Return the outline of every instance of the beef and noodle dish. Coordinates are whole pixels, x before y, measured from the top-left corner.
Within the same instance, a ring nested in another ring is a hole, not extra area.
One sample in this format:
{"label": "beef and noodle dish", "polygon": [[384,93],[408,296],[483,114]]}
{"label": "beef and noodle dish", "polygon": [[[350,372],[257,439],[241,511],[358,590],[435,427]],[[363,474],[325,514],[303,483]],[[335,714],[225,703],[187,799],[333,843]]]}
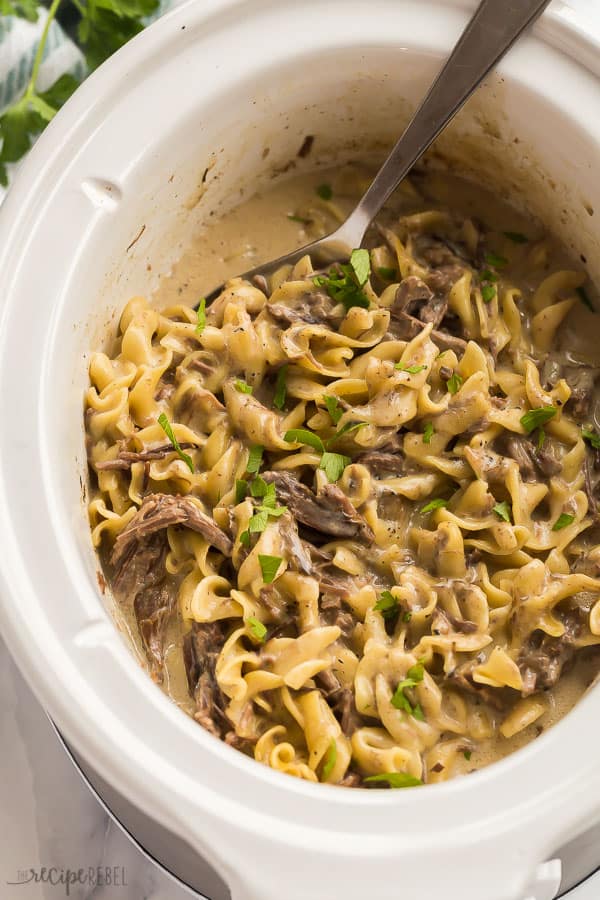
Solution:
{"label": "beef and noodle dish", "polygon": [[363,190],[369,173],[359,167],[294,178],[253,198],[209,226],[150,300],[136,296],[125,305],[113,343],[91,357],[85,419],[91,477],[90,526],[122,627],[127,629],[156,682],[209,733],[276,770],[312,781],[351,787],[394,788],[432,783],[479,768],[534,739],[564,714],[592,683],[600,664],[600,435],[596,430],[598,323],[585,275],[540,227],[476,186],[426,168],[406,181],[350,259],[319,269],[308,256],[267,280],[233,277],[210,305],[201,294],[229,276],[333,229]]}

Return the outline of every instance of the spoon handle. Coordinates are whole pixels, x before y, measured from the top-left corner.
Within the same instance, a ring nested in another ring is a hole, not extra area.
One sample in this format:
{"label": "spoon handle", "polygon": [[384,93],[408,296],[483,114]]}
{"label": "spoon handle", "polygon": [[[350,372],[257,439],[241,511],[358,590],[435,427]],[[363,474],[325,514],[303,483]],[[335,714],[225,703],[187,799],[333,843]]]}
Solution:
{"label": "spoon handle", "polygon": [[471,20],[420,106],[363,197],[342,228],[347,235],[352,234],[355,239],[348,242],[353,246],[359,246],[365,230],[397,186],[491,70],[523,32],[547,6],[550,0],[482,0]]}

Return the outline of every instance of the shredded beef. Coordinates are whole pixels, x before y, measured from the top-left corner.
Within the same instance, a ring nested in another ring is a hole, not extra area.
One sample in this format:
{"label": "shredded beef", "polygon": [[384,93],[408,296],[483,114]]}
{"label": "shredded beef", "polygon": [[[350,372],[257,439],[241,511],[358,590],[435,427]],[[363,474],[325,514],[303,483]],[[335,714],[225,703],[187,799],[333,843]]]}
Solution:
{"label": "shredded beef", "polygon": [[392,474],[399,475],[404,473],[406,464],[404,455],[400,452],[394,453],[374,450],[370,450],[361,454],[356,458],[356,462],[366,466],[375,475]]}
{"label": "shredded beef", "polygon": [[[162,459],[175,452],[172,444],[167,444],[158,447],[142,451],[131,451],[124,449],[120,450],[116,458],[99,461],[93,464],[95,469],[99,471],[106,470],[129,470],[134,462],[146,462],[154,460]],[[182,450],[191,449],[196,446],[191,443],[187,442],[179,445]]]}
{"label": "shredded beef", "polygon": [[232,726],[225,713],[226,701],[217,683],[215,672],[217,659],[225,640],[223,629],[219,622],[205,623],[194,622],[191,631],[186,634],[183,645],[184,662],[190,694],[196,703],[196,710],[194,717],[202,726],[217,737],[222,738],[231,731]]}

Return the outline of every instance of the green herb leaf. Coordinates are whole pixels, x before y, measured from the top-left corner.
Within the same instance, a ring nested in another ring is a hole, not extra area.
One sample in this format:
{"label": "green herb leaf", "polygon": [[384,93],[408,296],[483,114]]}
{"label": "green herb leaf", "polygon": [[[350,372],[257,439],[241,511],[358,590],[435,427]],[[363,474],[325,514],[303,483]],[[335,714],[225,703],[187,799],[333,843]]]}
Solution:
{"label": "green herb leaf", "polygon": [[518,232],[508,231],[503,232],[504,236],[516,244],[520,244],[527,243],[529,239],[523,234]]}
{"label": "green herb leaf", "polygon": [[329,482],[336,482],[341,476],[344,470],[351,462],[351,457],[340,454],[327,451],[322,454],[319,468],[324,470]]}
{"label": "green herb leaf", "polygon": [[489,284],[485,284],[481,286],[481,292],[482,298],[484,302],[488,303],[492,301],[496,295],[496,286]]}
{"label": "green herb leaf", "polygon": [[383,280],[387,281],[392,282],[396,279],[398,274],[397,269],[386,267],[380,267],[377,269],[377,273]]}
{"label": "green herb leaf", "polygon": [[558,531],[563,529],[573,523],[575,517],[573,515],[562,513],[556,521],[552,527],[552,531]]}
{"label": "green herb leaf", "polygon": [[369,251],[365,249],[354,249],[351,254],[350,259],[350,265],[354,272],[357,282],[360,287],[364,286],[368,280],[371,272],[370,259]]}
{"label": "green herb leaf", "polygon": [[325,452],[325,447],[320,437],[314,433],[306,429],[299,428],[288,430],[283,437],[286,442],[292,443],[296,442],[310,446],[320,452]]}
{"label": "green herb leaf", "polygon": [[262,533],[267,526],[269,513],[267,509],[259,509],[250,519],[248,525],[248,531],[250,534],[255,533]]}
{"label": "green herb leaf", "polygon": [[240,534],[240,541],[244,546],[249,547],[250,545],[250,534],[248,530],[246,530]]}
{"label": "green herb leaf", "polygon": [[423,443],[428,444],[431,442],[432,437],[434,433],[434,428],[433,423],[429,422],[425,424],[423,435]]}
{"label": "green herb leaf", "polygon": [[311,220],[297,215],[292,214],[288,214],[287,218],[291,221],[304,225],[310,224]]}
{"label": "green herb leaf", "polygon": [[235,487],[235,503],[238,504],[242,502],[246,498],[248,490],[248,483],[244,480],[236,480]]}
{"label": "green herb leaf", "polygon": [[322,183],[316,187],[316,193],[322,200],[328,201],[332,199],[333,193],[332,186],[326,183]]}
{"label": "green herb leaf", "polygon": [[357,282],[352,266],[343,264],[336,268],[332,268],[327,275],[316,276],[313,280],[315,286],[324,288],[332,299],[337,303],[342,303],[347,310],[355,306],[369,309],[370,303],[361,286]]}
{"label": "green herb leaf", "polygon": [[[250,490],[252,497],[257,498],[261,498],[265,496],[267,492],[268,486],[267,482],[258,474],[252,481],[250,486]],[[270,485],[273,487],[275,485]]]}
{"label": "green herb leaf", "polygon": [[557,409],[553,406],[549,405],[543,407],[535,408],[529,411],[521,417],[520,422],[527,433],[530,433],[537,428],[541,427],[556,415]]}
{"label": "green herb leaf", "polygon": [[25,19],[30,22],[36,22],[38,18],[38,4],[37,0],[0,0],[0,16],[15,16]]}
{"label": "green herb leaf", "polygon": [[374,607],[375,610],[380,611],[384,619],[390,619],[397,615],[399,608],[399,600],[388,590],[386,590],[381,593],[379,598]]}
{"label": "green herb leaf", "polygon": [[398,684],[395,692],[391,700],[392,705],[396,708],[404,711],[421,721],[425,720],[422,709],[418,703],[414,707],[408,698],[404,693],[406,689],[414,688],[423,681],[424,675],[424,664],[419,662],[410,668],[407,672],[407,677]]}
{"label": "green herb leaf", "polygon": [[582,430],[582,435],[583,439],[587,441],[591,445],[593,449],[600,449],[600,436],[596,430],[592,428],[587,428],[583,427]]}
{"label": "green herb leaf", "polygon": [[266,512],[268,516],[275,517],[279,517],[287,511],[287,507],[283,506],[268,506],[262,505],[257,508],[262,512]]}
{"label": "green herb leaf", "polygon": [[324,395],[323,399],[332,420],[336,426],[343,414],[343,409],[339,405],[338,398],[330,395]]}
{"label": "green herb leaf", "polygon": [[411,374],[416,374],[427,369],[427,365],[412,365],[408,366],[400,361],[393,367],[397,370],[405,372]]}
{"label": "green herb leaf", "polygon": [[329,445],[348,433],[353,431],[357,431],[365,427],[367,427],[367,423],[363,422],[356,423],[348,422],[341,428],[327,441],[327,445]]}
{"label": "green herb leaf", "polygon": [[463,378],[455,371],[447,382],[447,391],[453,395],[457,393],[463,383]]}
{"label": "green herb leaf", "polygon": [[448,501],[440,498],[436,498],[431,501],[427,504],[421,509],[421,513],[428,513],[435,510],[440,508],[447,507]]}
{"label": "green herb leaf", "polygon": [[262,643],[264,642],[267,632],[266,626],[254,616],[250,616],[247,621],[247,624],[254,638]]}
{"label": "green herb leaf", "polygon": [[576,287],[576,291],[580,299],[588,309],[595,313],[598,312],[597,311],[583,286]]}
{"label": "green herb leaf", "polygon": [[202,297],[198,304],[197,313],[197,321],[195,330],[198,335],[202,334],[206,326],[206,299]]}
{"label": "green herb leaf", "polygon": [[259,470],[262,464],[264,448],[262,445],[254,445],[250,447],[248,461],[246,471],[251,474],[256,474]]}
{"label": "green herb leaf", "polygon": [[187,454],[183,452],[178,441],[175,436],[172,427],[164,413],[161,413],[158,418],[158,422],[168,438],[178,455],[185,463],[193,475],[194,471],[194,465],[191,457]]}
{"label": "green herb leaf", "polygon": [[537,445],[538,449],[542,449],[545,441],[546,435],[544,428],[540,427],[538,430],[538,434]]}
{"label": "green herb leaf", "polygon": [[385,773],[369,776],[364,779],[365,783],[372,783],[387,782],[391,789],[397,789],[418,786],[422,786],[423,782],[419,779],[407,773],[401,772],[393,772],[391,773]]}
{"label": "green herb leaf", "polygon": [[412,617],[412,613],[409,611],[407,611],[403,613],[402,617],[403,621],[407,623],[411,621]]}
{"label": "green herb leaf", "polygon": [[481,274],[481,280],[487,282],[492,283],[496,283],[499,281],[499,277],[496,273],[489,269],[485,269]]}
{"label": "green herb leaf", "polygon": [[258,558],[262,573],[264,583],[269,584],[273,582],[276,576],[280,566],[283,561],[281,557],[259,554]]}
{"label": "green herb leaf", "polygon": [[277,409],[282,410],[285,404],[287,393],[287,388],[286,384],[288,368],[288,364],[286,362],[278,371],[273,402],[274,405]]}
{"label": "green herb leaf", "polygon": [[337,744],[334,738],[332,739],[329,746],[322,769],[321,776],[321,781],[326,781],[331,774],[337,761]]}
{"label": "green herb leaf", "polygon": [[464,750],[463,753],[464,758],[468,761],[470,761],[472,755],[472,751],[468,750]]}
{"label": "green herb leaf", "polygon": [[238,392],[250,395],[253,393],[253,388],[244,381],[237,378],[235,382],[235,387]]}
{"label": "green herb leaf", "polygon": [[491,266],[498,269],[504,268],[508,264],[508,260],[506,257],[490,252],[486,253],[484,258],[486,263]]}
{"label": "green herb leaf", "polygon": [[511,508],[507,500],[497,504],[493,507],[493,511],[502,519],[507,522],[511,522]]}

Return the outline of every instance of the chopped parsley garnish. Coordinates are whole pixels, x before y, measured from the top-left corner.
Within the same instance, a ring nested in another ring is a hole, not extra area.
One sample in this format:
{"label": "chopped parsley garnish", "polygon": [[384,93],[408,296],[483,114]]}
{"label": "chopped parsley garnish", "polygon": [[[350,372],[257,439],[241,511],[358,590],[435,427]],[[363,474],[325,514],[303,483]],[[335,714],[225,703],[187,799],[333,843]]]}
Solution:
{"label": "chopped parsley garnish", "polygon": [[285,441],[291,443],[295,442],[305,444],[322,453],[325,451],[325,447],[320,437],[307,429],[298,428],[286,431],[284,438]]}
{"label": "chopped parsley garnish", "polygon": [[342,303],[347,310],[355,306],[369,308],[370,302],[363,289],[369,277],[370,271],[370,259],[368,251],[363,249],[352,250],[349,264],[342,264],[337,268],[331,268],[328,274],[316,276],[313,280],[315,286],[324,288],[332,299],[337,303]]}
{"label": "chopped parsley garnish", "polygon": [[286,363],[278,371],[273,402],[274,405],[277,409],[282,410],[285,404],[287,393],[286,379],[287,379],[288,364]]}
{"label": "chopped parsley garnish", "polygon": [[344,470],[351,462],[351,458],[341,454],[325,451],[322,455],[319,467],[324,470],[329,482],[336,482],[341,476]]}
{"label": "chopped parsley garnish", "polygon": [[294,214],[288,214],[287,218],[291,221],[304,225],[310,224],[311,220]]}
{"label": "chopped parsley garnish", "polygon": [[537,428],[540,428],[556,415],[557,409],[553,406],[549,405],[543,407],[535,408],[529,411],[521,417],[520,422],[527,433],[530,433]]}
{"label": "chopped parsley garnish", "polygon": [[400,361],[393,367],[397,370],[405,372],[411,374],[416,374],[426,369],[428,367],[425,365],[412,365],[408,366]]}
{"label": "chopped parsley garnish", "polygon": [[593,449],[600,449],[600,436],[595,429],[589,428],[582,428],[582,435],[583,439],[587,441]]}
{"label": "chopped parsley garnish", "polygon": [[504,236],[516,244],[520,244],[527,243],[529,239],[523,234],[519,232],[507,231],[503,232]]}
{"label": "chopped parsley garnish", "polygon": [[504,267],[508,264],[508,259],[501,255],[491,252],[486,253],[484,258],[486,263],[491,266],[495,268],[500,269]]}
{"label": "chopped parsley garnish", "polygon": [[274,483],[268,483],[259,475],[250,483],[250,492],[253,498],[263,500],[249,520],[247,530],[240,535],[240,542],[245,546],[250,546],[250,534],[255,533],[261,533],[266,529],[269,517],[279,517],[288,510],[286,506],[277,506],[276,489]]}
{"label": "chopped parsley garnish", "polygon": [[397,709],[403,710],[421,722],[425,719],[421,706],[418,702],[414,707],[404,692],[407,689],[413,688],[423,681],[424,675],[424,668],[423,663],[419,662],[407,670],[406,677],[398,684],[391,701],[392,705]]}
{"label": "chopped parsley garnish", "polygon": [[331,775],[337,760],[337,744],[334,738],[332,739],[326,754],[322,770],[322,780],[326,780]]}
{"label": "chopped parsley garnish", "polygon": [[254,445],[250,447],[248,461],[246,471],[251,474],[257,474],[262,463],[264,448],[262,445]]}
{"label": "chopped parsley garnish", "polygon": [[251,494],[254,498],[264,498],[268,495],[275,497],[275,485],[268,483],[259,475],[252,481],[250,488]]}
{"label": "chopped parsley garnish", "polygon": [[584,305],[594,313],[597,311],[583,286],[579,286],[576,291],[580,299]]}
{"label": "chopped parsley garnish", "polygon": [[281,557],[259,554],[258,558],[262,573],[264,583],[269,584],[273,582],[276,576],[280,566],[283,561]]}
{"label": "chopped parsley garnish", "polygon": [[399,608],[399,600],[388,590],[386,590],[381,593],[379,598],[374,607],[374,609],[380,612],[385,620],[390,619],[397,615]]}
{"label": "chopped parsley garnish", "polygon": [[202,298],[199,302],[197,310],[197,319],[196,326],[195,330],[198,335],[202,334],[205,328],[206,324],[206,299]]}
{"label": "chopped parsley garnish", "polygon": [[481,274],[481,280],[484,282],[495,283],[499,281],[499,277],[496,273],[489,269],[485,269]]}
{"label": "chopped parsley garnish", "polygon": [[447,391],[453,395],[457,393],[463,383],[463,379],[458,373],[454,372],[447,382]]}
{"label": "chopped parsley garnish", "polygon": [[431,501],[427,504],[421,509],[421,513],[428,513],[437,509],[445,507],[448,505],[448,501],[440,498],[436,498]]}
{"label": "chopped parsley garnish", "polygon": [[336,441],[343,436],[352,431],[357,431],[365,427],[367,427],[367,423],[363,422],[356,423],[348,422],[340,428],[327,442],[328,445]]}
{"label": "chopped parsley garnish", "polygon": [[246,498],[248,490],[248,483],[244,480],[236,480],[235,487],[235,503],[238,504],[242,502]]}
{"label": "chopped parsley garnish", "polygon": [[493,511],[503,520],[510,523],[511,519],[511,508],[507,500],[497,504],[493,507]]}
{"label": "chopped parsley garnish", "polygon": [[411,621],[412,617],[412,613],[409,611],[407,611],[403,613],[402,617],[403,621],[407,623]]}
{"label": "chopped parsley garnish", "polygon": [[250,616],[247,621],[247,624],[253,636],[260,642],[264,642],[267,632],[266,626],[254,616]]}
{"label": "chopped parsley garnish", "polygon": [[423,435],[423,443],[428,444],[431,442],[432,437],[434,433],[434,428],[433,423],[429,422],[425,424]]}
{"label": "chopped parsley garnish", "polygon": [[573,515],[562,513],[556,521],[552,527],[552,531],[558,531],[563,529],[573,523],[575,517]]}
{"label": "chopped parsley garnish", "polygon": [[397,277],[398,273],[396,269],[388,267],[379,267],[377,270],[377,274],[385,281],[393,282]]}
{"label": "chopped parsley garnish", "polygon": [[253,393],[253,388],[244,381],[240,379],[236,379],[235,383],[235,387],[238,392],[250,395]]}
{"label": "chopped parsley garnish", "polygon": [[483,284],[481,287],[481,292],[482,298],[485,303],[488,303],[492,301],[496,295],[496,287],[492,284]]}
{"label": "chopped parsley garnish", "polygon": [[319,197],[324,200],[327,201],[331,200],[333,196],[333,191],[331,186],[327,183],[323,183],[316,187],[316,192]]}
{"label": "chopped parsley garnish", "polygon": [[324,395],[323,399],[332,420],[336,426],[343,414],[343,409],[339,405],[338,398],[328,395]]}
{"label": "chopped parsley garnish", "polygon": [[181,447],[165,414],[161,413],[158,418],[158,422],[161,427],[167,436],[174,449],[187,466],[192,474],[194,473],[194,465],[191,457],[182,451]]}
{"label": "chopped parsley garnish", "polygon": [[468,761],[470,761],[472,755],[472,751],[468,750],[464,750],[463,753],[464,758]]}
{"label": "chopped parsley garnish", "polygon": [[369,776],[364,779],[365,783],[378,783],[387,782],[391,789],[407,788],[417,786],[422,786],[423,782],[418,778],[407,773],[401,772],[392,772],[390,773],[385,773]]}

